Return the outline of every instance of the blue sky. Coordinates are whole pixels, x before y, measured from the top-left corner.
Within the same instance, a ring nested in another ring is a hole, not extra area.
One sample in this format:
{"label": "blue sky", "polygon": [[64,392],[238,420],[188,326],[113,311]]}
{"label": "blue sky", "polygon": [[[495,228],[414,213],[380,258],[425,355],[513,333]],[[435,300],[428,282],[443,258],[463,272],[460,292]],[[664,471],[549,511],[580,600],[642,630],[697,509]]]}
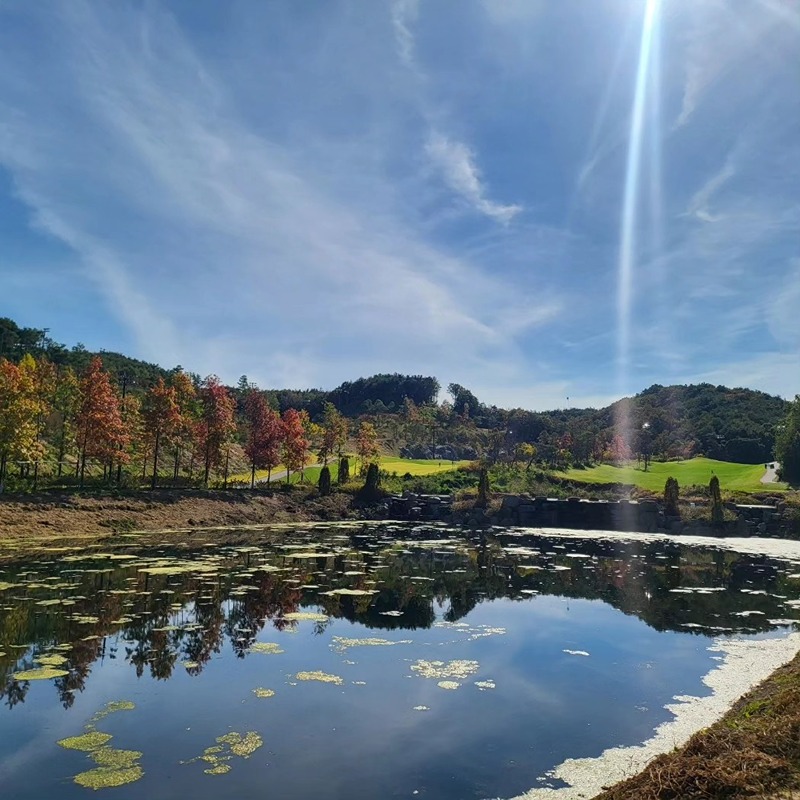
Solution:
{"label": "blue sky", "polygon": [[[601,403],[650,385],[705,380],[794,396],[800,389],[800,9],[790,0],[654,0],[649,51],[640,59],[645,0],[374,0],[109,2],[0,0],[0,313],[25,325],[50,328],[56,340],[112,350],[234,381],[244,372],[263,387],[327,387],[374,372],[417,372],[468,385],[484,401],[530,409]],[[621,219],[631,162],[641,178],[629,198],[628,299],[620,298]],[[641,69],[641,146],[629,159],[635,89]],[[618,340],[623,319],[629,347]]]}

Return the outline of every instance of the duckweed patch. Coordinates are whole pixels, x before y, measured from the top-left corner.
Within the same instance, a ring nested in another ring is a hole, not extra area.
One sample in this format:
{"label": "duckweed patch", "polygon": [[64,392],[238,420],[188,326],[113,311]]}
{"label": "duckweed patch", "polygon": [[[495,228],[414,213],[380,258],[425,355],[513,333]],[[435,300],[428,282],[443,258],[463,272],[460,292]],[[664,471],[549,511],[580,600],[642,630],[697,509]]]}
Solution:
{"label": "duckweed patch", "polygon": [[121,768],[105,767],[100,767],[80,773],[73,778],[75,783],[94,790],[117,787],[139,780],[144,774],[143,769],[137,765]]}
{"label": "duckweed patch", "polygon": [[371,646],[392,646],[400,644],[411,644],[413,640],[403,640],[393,641],[381,638],[374,637],[358,638],[350,638],[338,636],[333,636],[331,643],[331,647],[339,652],[343,652],[352,647]]}
{"label": "duckweed patch", "polygon": [[275,691],[267,688],[257,687],[252,690],[256,697],[261,698],[269,698],[275,696]]}
{"label": "duckweed patch", "polygon": [[338,676],[320,671],[300,671],[295,676],[296,681],[315,681],[339,685],[343,685],[343,679]]}
{"label": "duckweed patch", "polygon": [[111,735],[100,731],[93,730],[78,736],[70,737],[57,741],[58,745],[64,748],[86,752],[90,752],[98,749],[102,747],[113,738]]}
{"label": "duckweed patch", "polygon": [[315,612],[290,612],[283,615],[283,619],[289,621],[301,621],[326,622],[329,620],[329,616],[323,613]]}
{"label": "duckweed patch", "polygon": [[69,671],[48,666],[44,666],[39,668],[35,668],[14,673],[13,678],[18,681],[49,680],[69,675]]}
{"label": "duckweed patch", "polygon": [[[464,680],[479,670],[479,663],[473,660],[433,661],[419,659],[415,664],[411,666],[411,670],[421,677],[443,681],[454,679]],[[446,689],[455,687],[442,687]]]}
{"label": "duckweed patch", "polygon": [[459,688],[461,684],[458,681],[444,680],[437,683],[440,688],[448,690],[454,690]]}
{"label": "duckweed patch", "polygon": [[276,643],[256,642],[249,647],[250,652],[265,654],[281,654],[285,651]]}
{"label": "duckweed patch", "polygon": [[263,738],[253,730],[242,734],[235,732],[230,732],[216,738],[217,744],[209,747],[204,750],[203,754],[184,763],[192,763],[200,761],[211,765],[203,770],[205,774],[214,775],[220,775],[228,773],[232,768],[229,762],[235,757],[248,758],[263,745]]}

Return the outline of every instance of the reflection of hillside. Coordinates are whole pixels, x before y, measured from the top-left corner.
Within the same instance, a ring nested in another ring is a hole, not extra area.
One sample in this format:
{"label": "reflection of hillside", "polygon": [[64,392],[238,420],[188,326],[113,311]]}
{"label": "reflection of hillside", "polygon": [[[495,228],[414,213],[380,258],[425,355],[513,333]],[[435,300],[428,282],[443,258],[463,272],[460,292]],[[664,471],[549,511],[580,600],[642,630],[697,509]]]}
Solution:
{"label": "reflection of hillside", "polygon": [[[68,565],[37,562],[2,576],[9,588],[0,596],[0,674],[6,675],[0,694],[8,708],[24,701],[30,683],[13,680],[14,671],[36,667],[36,657],[56,649],[66,657],[69,674],[53,681],[62,705],[69,707],[99,661],[122,658],[141,676],[165,681],[178,669],[197,675],[227,645],[242,659],[265,626],[282,629],[299,623],[285,618],[290,613],[320,609],[331,618],[343,618],[374,629],[430,628],[439,613],[450,623],[464,618],[481,602],[504,598],[520,601],[537,594],[600,600],[661,630],[705,632],[770,630],[769,620],[787,616],[781,597],[797,597],[797,590],[770,560],[717,551],[685,549],[674,543],[614,543],[598,540],[565,541],[503,532],[493,539],[430,541],[431,531],[404,531],[410,540],[395,542],[376,528],[330,535],[318,546],[309,534],[293,552],[281,537],[270,549],[243,548],[176,556],[161,551],[121,562],[89,557]],[[323,620],[309,622],[322,634],[328,623]]]}

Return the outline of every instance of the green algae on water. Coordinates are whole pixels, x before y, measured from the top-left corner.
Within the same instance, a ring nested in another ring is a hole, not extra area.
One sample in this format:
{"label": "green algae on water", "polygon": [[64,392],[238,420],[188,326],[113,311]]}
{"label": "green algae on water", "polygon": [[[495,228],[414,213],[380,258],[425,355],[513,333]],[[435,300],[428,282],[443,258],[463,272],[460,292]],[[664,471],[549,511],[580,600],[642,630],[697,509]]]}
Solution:
{"label": "green algae on water", "polygon": [[19,681],[46,680],[62,677],[69,675],[69,671],[52,667],[46,666],[44,667],[31,669],[18,672],[13,675],[14,679]]}
{"label": "green algae on water", "polygon": [[332,683],[338,685],[342,685],[343,681],[341,677],[316,670],[318,671],[302,671],[297,673],[295,677],[296,681],[317,681],[327,683]]}
{"label": "green algae on water", "polygon": [[280,654],[284,652],[282,648],[277,643],[256,642],[248,648],[252,652],[267,654]]}
{"label": "green algae on water", "polygon": [[196,761],[202,761],[210,765],[204,770],[204,774],[219,775],[229,772],[232,768],[229,762],[236,756],[247,759],[259,748],[263,745],[263,739],[255,732],[251,731],[244,734],[236,732],[230,732],[221,736],[216,739],[217,744],[209,747],[204,750],[203,754],[184,763],[192,763]]}
{"label": "green algae on water", "polygon": [[35,659],[38,664],[44,667],[56,667],[60,666],[68,661],[67,657],[57,654],[48,654],[50,655],[40,656]]}
{"label": "green algae on water", "polygon": [[106,767],[99,767],[80,773],[73,778],[74,782],[82,786],[96,790],[121,786],[139,780],[145,773],[139,765],[134,765],[122,768]]}
{"label": "green algae on water", "polygon": [[327,622],[329,619],[328,615],[323,613],[311,612],[290,612],[283,615],[283,619],[287,621],[300,621],[304,620],[318,622]]}
{"label": "green algae on water", "polygon": [[113,738],[110,734],[94,730],[78,736],[70,737],[57,741],[58,745],[66,749],[71,749],[85,752],[89,752],[100,749],[109,741]]}

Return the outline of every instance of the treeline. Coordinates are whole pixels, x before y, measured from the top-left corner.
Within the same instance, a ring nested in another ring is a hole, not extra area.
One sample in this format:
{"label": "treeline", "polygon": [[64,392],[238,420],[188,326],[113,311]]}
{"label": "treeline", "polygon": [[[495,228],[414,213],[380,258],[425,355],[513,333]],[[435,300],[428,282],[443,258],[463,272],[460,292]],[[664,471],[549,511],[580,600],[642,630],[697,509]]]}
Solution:
{"label": "treeline", "polygon": [[[280,413],[292,408],[299,411],[306,411],[312,419],[321,419],[326,403],[331,403],[347,417],[355,417],[364,414],[400,413],[407,397],[419,406],[436,402],[440,387],[435,377],[396,374],[380,374],[344,383],[330,391],[319,389],[269,389],[266,393],[269,404]],[[20,327],[12,319],[0,318],[0,357],[17,364],[25,354],[41,357],[60,367],[71,367],[76,373],[85,370],[94,356],[100,356],[105,368],[120,386],[125,385],[131,394],[140,395],[161,378],[167,382],[174,373],[184,371],[181,365],[169,370],[153,364],[108,351],[90,352],[81,344],[69,348],[53,340],[46,329]],[[240,403],[251,386],[246,376],[242,376],[235,387],[228,387]],[[188,371],[189,377],[197,384],[201,376]]]}
{"label": "treeline", "polygon": [[[742,463],[770,462],[775,456],[776,438],[786,421],[790,405],[781,398],[757,391],[706,384],[669,386],[656,385],[602,409],[568,409],[543,412],[500,408],[483,403],[467,388],[455,383],[448,385],[450,399],[438,403],[440,385],[434,377],[382,374],[347,382],[330,391],[319,390],[264,389],[265,403],[280,415],[291,409],[306,415],[309,421],[322,426],[328,404],[347,419],[366,417],[388,449],[419,458],[487,458],[518,457],[556,467],[602,462],[619,462],[634,458],[683,459],[698,455]],[[25,353],[81,375],[87,369],[94,355],[98,355],[121,395],[131,395],[143,403],[146,392],[161,379],[169,386],[177,375],[185,375],[196,388],[202,384],[200,377],[179,367],[169,370],[115,353],[92,354],[80,345],[70,349],[53,341],[45,329],[21,328],[10,319],[0,319],[0,357],[19,364]],[[244,443],[241,421],[247,397],[254,388],[244,375],[236,386],[225,389],[235,402],[240,425],[235,440]],[[626,431],[619,426],[621,416],[630,421]]]}
{"label": "treeline", "polygon": [[[335,457],[343,460],[350,437],[350,423],[331,403],[325,404],[320,423],[314,422],[305,410],[285,409],[281,415],[269,405],[267,394],[251,385],[240,399],[213,374],[200,381],[177,368],[137,394],[128,391],[126,382],[113,379],[99,356],[93,356],[82,372],[27,353],[16,363],[0,357],[0,490],[12,479],[35,487],[46,472],[49,482],[85,484],[87,477],[102,478],[103,482],[139,486],[147,480],[154,489],[167,473],[170,485],[207,484],[213,476],[227,484],[231,466],[247,461],[253,486],[257,470],[267,470],[267,481],[279,463],[286,471],[287,480],[293,472],[302,471],[314,453],[322,465]],[[377,430],[365,419],[354,432],[356,451],[364,467],[380,457]],[[340,475],[349,469],[341,462]]]}

